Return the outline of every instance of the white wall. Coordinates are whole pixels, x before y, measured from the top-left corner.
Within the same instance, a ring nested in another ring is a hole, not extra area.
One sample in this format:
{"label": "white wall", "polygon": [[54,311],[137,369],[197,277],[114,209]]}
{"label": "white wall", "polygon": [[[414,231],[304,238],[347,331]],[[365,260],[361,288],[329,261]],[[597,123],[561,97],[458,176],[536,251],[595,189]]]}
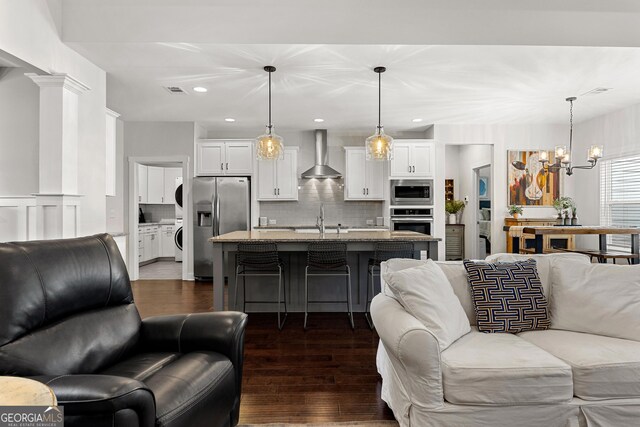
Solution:
{"label": "white wall", "polygon": [[[492,125],[435,125],[434,137],[440,142],[447,144],[492,144],[494,148],[493,152],[492,199],[492,251],[496,253],[506,251],[505,233],[502,229],[506,212],[508,200],[507,175],[507,150],[513,149],[528,150],[536,150],[542,148],[551,149],[560,144],[566,144],[568,136],[568,126],[564,125],[520,124],[496,124]],[[532,207],[524,208],[524,217],[550,217],[555,216],[554,208]]]}
{"label": "white wall", "polygon": [[124,199],[125,189],[124,184],[125,172],[129,169],[125,167],[124,154],[124,124],[121,119],[116,119],[116,196],[107,197],[106,202],[106,213],[107,217],[106,230],[109,232],[122,232],[125,230]]}
{"label": "white wall", "polygon": [[128,214],[129,181],[131,178],[128,173],[128,157],[151,157],[188,156],[193,160],[194,148],[194,122],[124,122],[123,124],[124,155],[121,159],[125,170],[123,182],[124,189],[123,193],[124,217],[126,218]]}
{"label": "white wall", "polygon": [[[105,134],[106,77],[105,72],[61,42],[59,33],[62,6],[60,1],[24,0],[0,0],[0,50],[1,50],[47,73],[66,73],[89,86],[91,90],[79,96],[79,134],[78,171],[79,193],[83,195],[79,221],[81,234],[91,234],[106,231],[105,165],[106,159]],[[11,179],[15,182],[33,180],[33,168],[25,168],[17,171]],[[9,152],[14,142],[2,139],[0,143],[0,153]],[[38,139],[36,138],[23,149],[33,153],[38,151]],[[40,90],[33,82],[35,89]]]}
{"label": "white wall", "polygon": [[38,169],[39,159],[38,150],[39,128],[39,88],[34,82],[23,74],[28,71],[24,68],[9,68],[5,75],[0,78],[0,196],[19,195],[27,195],[38,192]]}
{"label": "white wall", "polygon": [[[605,159],[618,157],[631,154],[640,154],[640,103],[630,107],[585,121],[574,124],[574,136],[573,159],[575,164],[586,164],[586,156],[588,147],[594,144],[604,145]],[[587,225],[599,225],[600,173],[598,165],[592,170],[575,170],[573,176],[568,178],[566,188],[567,192],[576,202],[580,223]],[[578,246],[597,248],[599,241],[591,236],[579,236],[577,242]]]}

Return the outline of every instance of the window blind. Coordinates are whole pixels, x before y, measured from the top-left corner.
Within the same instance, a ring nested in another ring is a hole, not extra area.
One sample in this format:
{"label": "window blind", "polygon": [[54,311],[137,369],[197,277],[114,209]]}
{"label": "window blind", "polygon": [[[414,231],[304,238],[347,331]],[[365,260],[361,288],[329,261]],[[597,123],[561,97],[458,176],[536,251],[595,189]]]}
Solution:
{"label": "window blind", "polygon": [[[625,157],[603,161],[600,167],[600,224],[607,226],[640,227],[640,155],[634,155]],[[608,244],[615,248],[630,250],[630,235],[609,235]]]}

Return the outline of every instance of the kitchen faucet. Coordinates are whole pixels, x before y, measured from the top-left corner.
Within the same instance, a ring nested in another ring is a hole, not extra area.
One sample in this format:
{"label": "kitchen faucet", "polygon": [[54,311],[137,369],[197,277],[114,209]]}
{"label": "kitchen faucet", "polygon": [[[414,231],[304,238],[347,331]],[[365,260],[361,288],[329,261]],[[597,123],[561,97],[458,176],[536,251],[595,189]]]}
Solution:
{"label": "kitchen faucet", "polygon": [[320,216],[317,217],[317,224],[316,224],[319,230],[322,237],[324,237],[325,233],[324,211],[324,204],[320,204]]}

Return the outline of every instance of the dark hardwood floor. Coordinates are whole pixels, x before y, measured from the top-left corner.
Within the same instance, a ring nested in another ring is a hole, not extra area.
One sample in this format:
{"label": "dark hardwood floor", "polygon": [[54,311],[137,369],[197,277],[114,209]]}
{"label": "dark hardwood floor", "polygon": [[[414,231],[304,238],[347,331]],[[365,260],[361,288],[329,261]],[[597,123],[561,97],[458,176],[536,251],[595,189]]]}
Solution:
{"label": "dark hardwood floor", "polygon": [[[355,314],[355,330],[351,331],[346,313],[313,313],[309,315],[308,330],[303,329],[303,314],[291,313],[282,331],[277,330],[275,314],[250,314],[245,340],[245,361],[240,423],[264,423],[287,422],[296,423],[383,420],[394,420],[392,412],[380,398],[380,379],[376,371],[375,356],[378,343],[377,333],[370,330],[362,314]],[[210,283],[163,280],[142,280],[133,283],[134,298],[142,317],[157,315],[209,311],[212,306],[212,287]]]}

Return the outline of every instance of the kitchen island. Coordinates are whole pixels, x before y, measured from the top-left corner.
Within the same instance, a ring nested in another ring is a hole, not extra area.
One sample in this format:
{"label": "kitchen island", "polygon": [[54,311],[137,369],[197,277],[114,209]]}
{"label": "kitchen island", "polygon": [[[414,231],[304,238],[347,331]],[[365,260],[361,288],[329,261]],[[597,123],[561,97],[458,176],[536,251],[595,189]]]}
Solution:
{"label": "kitchen island", "polygon": [[[338,233],[325,233],[324,238],[318,233],[287,231],[237,231],[210,238],[213,248],[213,310],[219,311],[224,309],[224,277],[228,276],[229,292],[229,305],[233,304],[233,297],[235,289],[234,262],[238,243],[249,241],[268,241],[277,243],[279,254],[284,259],[287,288],[287,303],[289,311],[303,311],[304,268],[306,264],[307,248],[309,243],[321,241],[326,242],[342,242],[347,244],[348,259],[352,273],[353,310],[365,312],[368,258],[373,257],[376,242],[395,241],[413,242],[417,259],[422,251],[426,251],[428,258],[438,259],[438,243],[441,239],[414,232],[366,231],[351,231]],[[326,282],[310,288],[310,299],[334,301],[346,298],[344,286],[340,279],[323,279],[316,280]],[[249,300],[275,300],[277,293],[276,280],[262,279],[247,280],[247,292],[250,296]],[[344,311],[345,304],[337,303],[327,303],[314,306],[314,311]],[[258,303],[247,307],[249,311],[276,312],[276,303]],[[237,307],[227,308],[241,308],[243,295],[240,291]],[[264,286],[257,285],[255,280],[261,280],[265,282]]]}

